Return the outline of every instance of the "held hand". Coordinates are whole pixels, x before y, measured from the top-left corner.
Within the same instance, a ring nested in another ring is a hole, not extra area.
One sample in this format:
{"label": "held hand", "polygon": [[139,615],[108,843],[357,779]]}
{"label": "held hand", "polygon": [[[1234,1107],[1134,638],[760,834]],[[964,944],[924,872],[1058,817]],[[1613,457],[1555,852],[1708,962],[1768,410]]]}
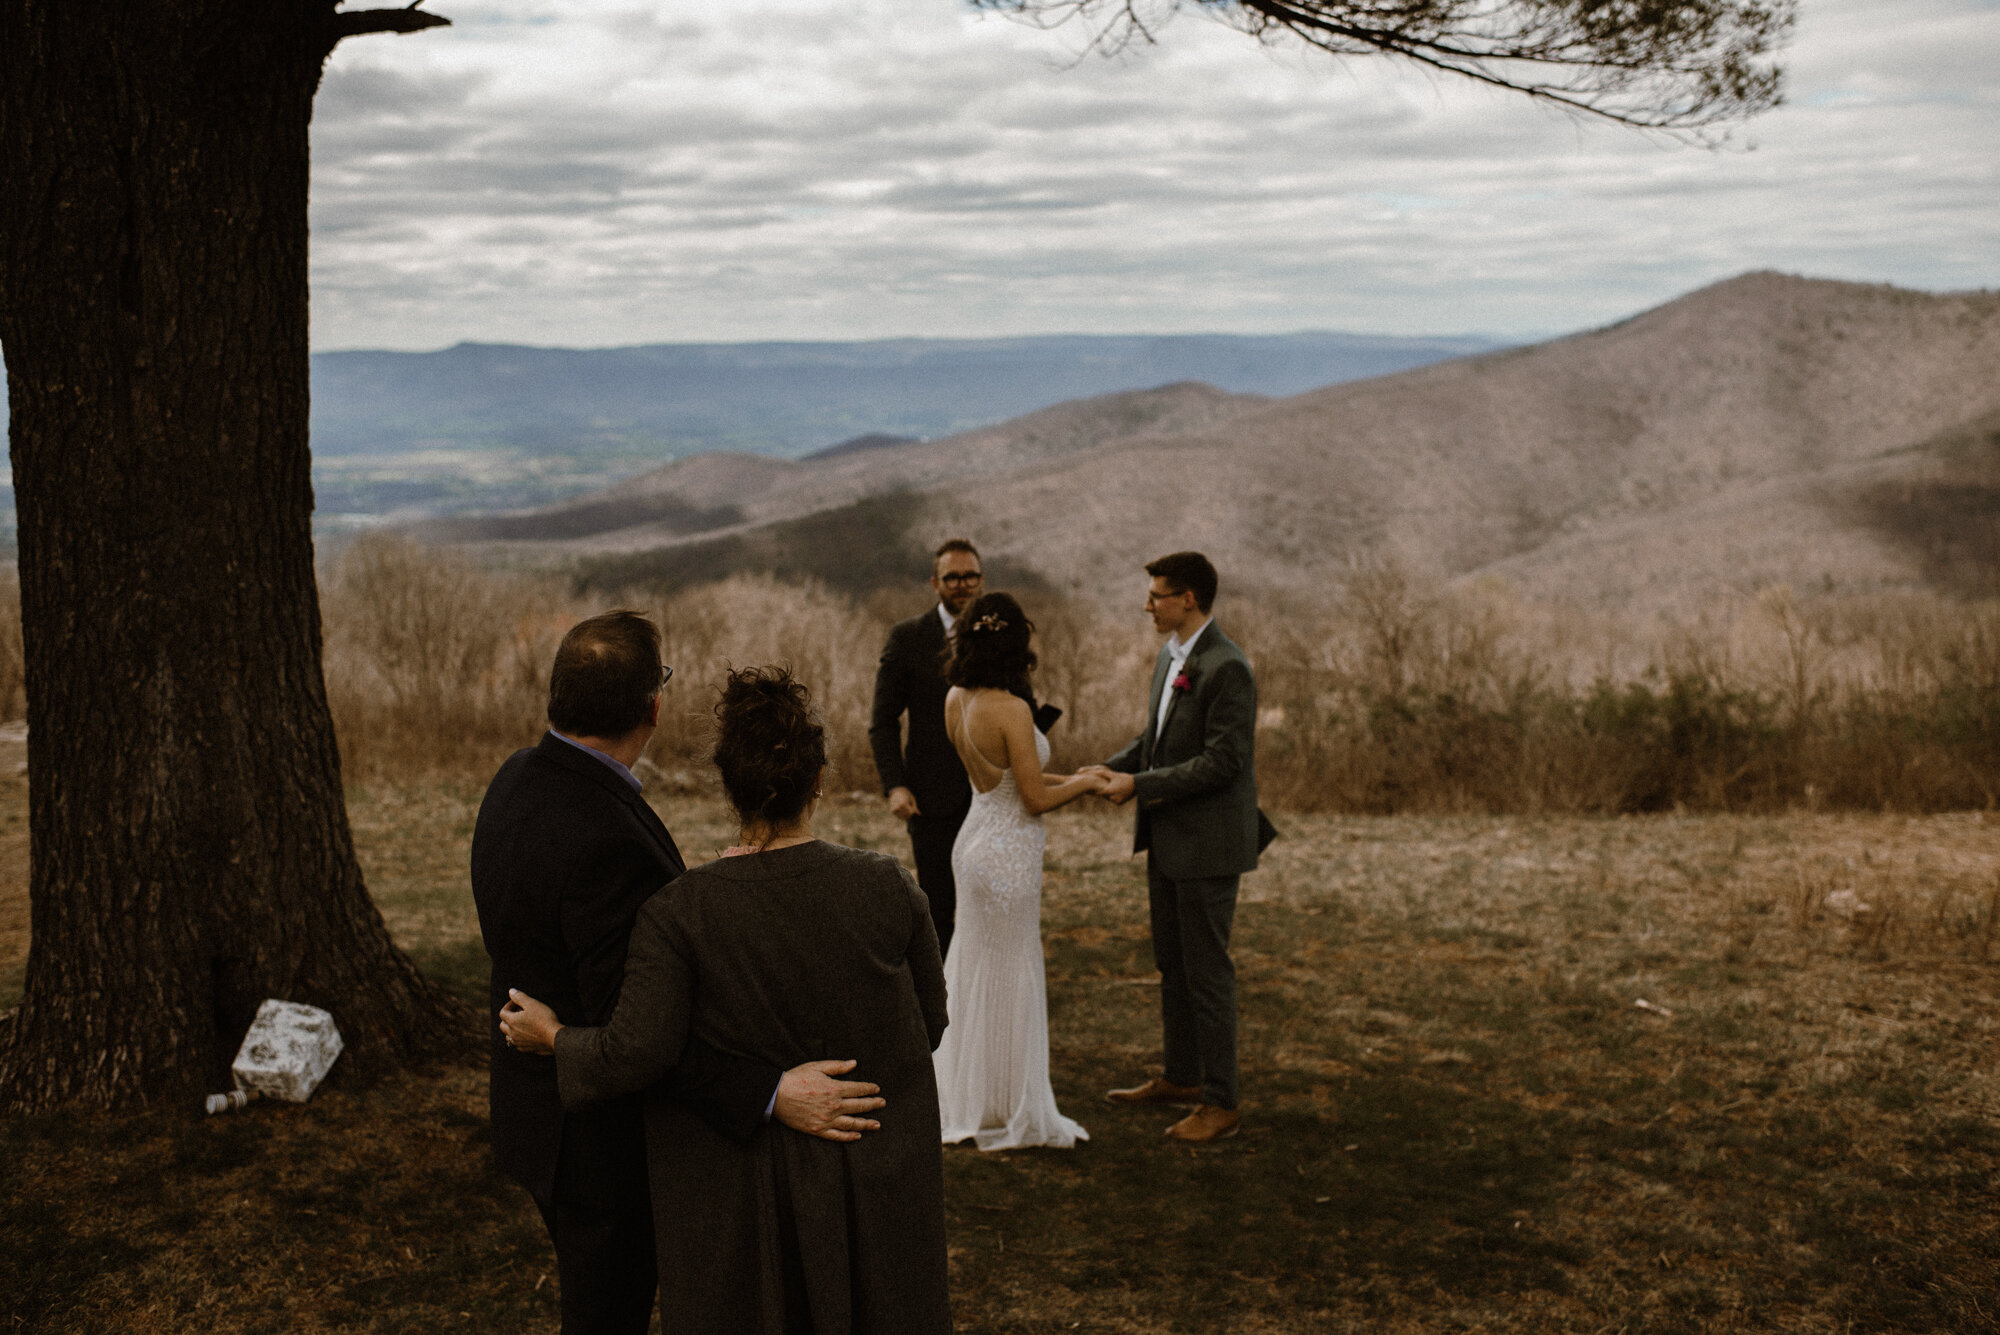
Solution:
{"label": "held hand", "polygon": [[779,1083],[773,1115],[782,1125],[824,1139],[836,1141],[857,1141],[864,1131],[879,1130],[880,1122],[859,1115],[884,1107],[887,1101],[879,1096],[879,1087],[871,1083],[837,1080],[832,1077],[850,1072],[857,1064],[851,1060],[807,1062],[784,1073]]}
{"label": "held hand", "polygon": [[549,1007],[515,989],[509,989],[510,1002],[499,1012],[500,1027],[508,1045],[518,1051],[534,1055],[552,1055],[554,1035],[563,1027]]}
{"label": "held hand", "polygon": [[909,788],[898,786],[888,793],[888,803],[891,814],[897,818],[905,820],[920,813],[916,799]]}
{"label": "held hand", "polygon": [[1133,776],[1128,774],[1107,772],[1102,795],[1115,804],[1122,805],[1132,800],[1135,793],[1135,785]]}

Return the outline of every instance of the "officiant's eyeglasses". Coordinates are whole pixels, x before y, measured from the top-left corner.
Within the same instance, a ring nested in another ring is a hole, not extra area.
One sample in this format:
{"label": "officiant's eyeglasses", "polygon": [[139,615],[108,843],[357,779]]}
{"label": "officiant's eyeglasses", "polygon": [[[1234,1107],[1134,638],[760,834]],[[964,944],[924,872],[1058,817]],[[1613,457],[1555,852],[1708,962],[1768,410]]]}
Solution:
{"label": "officiant's eyeglasses", "polygon": [[1148,591],[1146,598],[1146,604],[1150,606],[1156,603],[1162,603],[1183,597],[1190,591],[1187,590],[1164,592]]}
{"label": "officiant's eyeglasses", "polygon": [[979,583],[983,580],[983,573],[975,571],[967,573],[949,573],[939,577],[939,582],[948,587],[963,588]]}
{"label": "officiant's eyeglasses", "polygon": [[674,672],[673,667],[662,664],[660,684],[662,688],[669,682]]}

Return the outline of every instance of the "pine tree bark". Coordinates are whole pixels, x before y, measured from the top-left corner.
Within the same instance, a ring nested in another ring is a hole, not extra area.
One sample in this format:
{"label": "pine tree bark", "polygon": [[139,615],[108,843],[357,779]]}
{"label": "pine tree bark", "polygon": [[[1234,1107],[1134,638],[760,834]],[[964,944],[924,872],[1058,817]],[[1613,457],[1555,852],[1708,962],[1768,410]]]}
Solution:
{"label": "pine tree bark", "polygon": [[308,121],[322,65],[334,42],[334,0],[12,0],[0,9],[0,342],[8,372],[30,731],[31,943],[22,1005],[0,1027],[0,1104],[31,1109],[77,1100],[111,1107],[192,1095],[216,1085],[259,1002],[272,996],[332,1011],[348,1045],[342,1064],[368,1073],[466,1046],[474,1012],[423,978],[394,944],[366,891],[351,842],[322,674],[311,530],[307,314]]}

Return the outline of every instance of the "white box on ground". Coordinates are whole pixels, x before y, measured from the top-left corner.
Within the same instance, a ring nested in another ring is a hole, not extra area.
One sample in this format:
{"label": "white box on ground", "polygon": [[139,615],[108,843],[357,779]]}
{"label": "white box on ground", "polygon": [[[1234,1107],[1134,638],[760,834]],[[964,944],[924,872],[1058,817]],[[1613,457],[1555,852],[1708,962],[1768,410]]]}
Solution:
{"label": "white box on ground", "polygon": [[331,1013],[315,1007],[272,999],[262,1003],[233,1063],[232,1071],[237,1087],[263,1096],[294,1102],[304,1102],[313,1092],[344,1047]]}

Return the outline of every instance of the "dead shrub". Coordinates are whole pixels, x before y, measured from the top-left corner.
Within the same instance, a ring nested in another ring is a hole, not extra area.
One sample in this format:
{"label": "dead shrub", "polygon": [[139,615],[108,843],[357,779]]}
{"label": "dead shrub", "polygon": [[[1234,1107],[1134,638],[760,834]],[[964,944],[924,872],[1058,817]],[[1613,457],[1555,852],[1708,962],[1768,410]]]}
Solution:
{"label": "dead shrub", "polygon": [[353,542],[321,578],[325,677],[346,771],[354,778],[490,771],[510,748],[532,742],[544,710],[547,668],[562,632],[582,615],[553,582],[486,572],[447,550],[425,547],[404,538],[377,536]]}
{"label": "dead shrub", "polygon": [[[1605,813],[1687,810],[1849,809],[1931,811],[2000,805],[2000,601],[1968,602],[1921,594],[1818,601],[1776,589],[1645,637],[1524,604],[1498,582],[1451,587],[1381,561],[1352,566],[1319,603],[1230,601],[1220,617],[1258,669],[1258,779],[1268,805],[1299,811]],[[546,668],[560,633],[581,616],[624,604],[656,615],[676,674],[648,760],[675,786],[707,785],[710,692],[726,666],[782,661],[810,685],[831,732],[832,783],[847,791],[877,789],[867,735],[876,657],[892,622],[928,604],[920,585],[854,595],[812,582],[742,574],[673,593],[644,589],[584,594],[552,578],[483,571],[453,555],[393,538],[357,542],[324,575],[328,688],[350,773],[392,775],[442,771],[483,779],[510,748],[531,743],[541,726]],[[1137,735],[1158,642],[1139,615],[1025,589],[1019,594],[1038,627],[1038,694],[1066,711],[1052,737],[1058,769],[1105,758]],[[8,676],[8,643],[0,638],[0,699],[19,697]]]}

